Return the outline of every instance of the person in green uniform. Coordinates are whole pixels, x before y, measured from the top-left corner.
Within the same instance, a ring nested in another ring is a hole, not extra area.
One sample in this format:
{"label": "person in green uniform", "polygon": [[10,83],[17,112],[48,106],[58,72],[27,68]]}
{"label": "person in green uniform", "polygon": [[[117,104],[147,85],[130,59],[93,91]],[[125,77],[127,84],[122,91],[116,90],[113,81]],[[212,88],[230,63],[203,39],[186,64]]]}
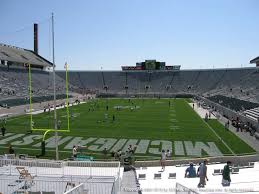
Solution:
{"label": "person in green uniform", "polygon": [[231,179],[230,176],[231,168],[230,170],[231,163],[232,165],[231,161],[227,161],[227,163],[224,167],[222,174],[222,185],[225,186],[230,186]]}

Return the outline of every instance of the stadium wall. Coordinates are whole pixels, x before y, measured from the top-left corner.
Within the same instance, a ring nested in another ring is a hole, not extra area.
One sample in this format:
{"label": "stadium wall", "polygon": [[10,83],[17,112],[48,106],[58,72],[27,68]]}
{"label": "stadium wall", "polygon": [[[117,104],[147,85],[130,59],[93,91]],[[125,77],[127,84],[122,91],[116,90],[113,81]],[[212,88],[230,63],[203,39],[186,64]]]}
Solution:
{"label": "stadium wall", "polygon": [[[243,166],[248,165],[249,162],[254,162],[259,161],[259,155],[255,154],[257,155],[238,156],[233,156],[207,157],[206,159],[210,160],[209,161],[209,163],[226,163],[227,161],[231,161],[234,163],[232,164],[237,164]],[[166,162],[166,166],[171,166],[180,165],[184,164],[189,165],[190,162],[197,164],[204,161],[205,158],[199,158],[195,159],[189,159],[171,160],[167,160]],[[154,160],[152,161],[136,161],[134,165],[136,167],[144,167],[161,166],[160,160]]]}
{"label": "stadium wall", "polygon": [[192,98],[193,96],[192,94],[182,93],[174,94],[176,93],[169,93],[165,94],[157,93],[136,93],[124,94],[114,93],[110,92],[112,93],[101,93],[96,96],[99,98],[132,98],[144,98],[142,97],[151,98]]}

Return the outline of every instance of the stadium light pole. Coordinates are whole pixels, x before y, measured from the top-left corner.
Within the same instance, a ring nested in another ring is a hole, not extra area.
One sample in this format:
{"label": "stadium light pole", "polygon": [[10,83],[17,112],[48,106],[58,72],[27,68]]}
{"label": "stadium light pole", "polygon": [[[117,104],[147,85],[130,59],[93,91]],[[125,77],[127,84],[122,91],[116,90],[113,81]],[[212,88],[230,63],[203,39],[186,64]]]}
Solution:
{"label": "stadium light pole", "polygon": [[53,91],[54,99],[54,123],[55,135],[55,139],[56,155],[56,160],[59,160],[58,139],[57,125],[57,121],[56,104],[56,86],[55,69],[55,58],[54,45],[55,47],[54,40],[54,13],[52,13],[52,43],[53,49],[52,47],[53,67],[53,87],[54,93]]}

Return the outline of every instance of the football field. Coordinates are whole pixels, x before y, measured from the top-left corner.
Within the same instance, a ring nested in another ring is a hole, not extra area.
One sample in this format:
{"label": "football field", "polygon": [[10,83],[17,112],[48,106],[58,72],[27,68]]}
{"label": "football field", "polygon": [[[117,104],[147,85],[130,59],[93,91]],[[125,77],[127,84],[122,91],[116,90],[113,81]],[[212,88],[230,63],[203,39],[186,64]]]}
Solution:
{"label": "football field", "polygon": [[[129,145],[136,145],[135,156],[143,158],[159,158],[162,149],[168,149],[172,151],[173,157],[198,157],[205,156],[238,155],[254,153],[254,150],[230,131],[226,131],[218,121],[213,119],[206,122],[196,113],[188,103],[190,99],[96,99],[83,104],[73,106],[69,108],[70,116],[70,132],[63,133],[59,133],[59,148],[62,159],[70,156],[73,144],[83,146],[82,153],[88,155],[92,155],[96,158],[102,158],[102,152],[106,147],[109,152],[121,150],[125,152]],[[42,140],[43,132],[38,132],[34,131],[30,134],[26,134],[30,127],[30,119],[29,115],[25,115],[7,120],[7,127],[6,136],[0,139],[1,152],[5,153],[7,145],[12,144],[17,153],[39,154],[41,150],[40,144]],[[49,112],[33,115],[33,121],[36,128],[53,128],[53,111]],[[49,133],[46,138],[46,157],[54,157],[55,152],[54,133]],[[66,109],[58,109],[57,114],[58,120],[61,120],[61,129],[67,129],[67,116]]]}

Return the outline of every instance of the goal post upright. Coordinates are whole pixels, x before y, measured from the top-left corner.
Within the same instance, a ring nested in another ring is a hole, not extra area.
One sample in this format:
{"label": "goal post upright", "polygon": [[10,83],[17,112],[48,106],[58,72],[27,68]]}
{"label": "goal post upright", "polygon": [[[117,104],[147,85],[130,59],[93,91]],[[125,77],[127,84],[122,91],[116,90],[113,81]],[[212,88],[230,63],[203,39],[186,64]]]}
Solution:
{"label": "goal post upright", "polygon": [[68,86],[68,64],[66,63],[66,99],[66,105],[67,125],[67,129],[55,129],[55,126],[54,129],[40,128],[34,128],[33,123],[33,116],[32,112],[33,108],[32,99],[32,79],[31,68],[31,64],[27,64],[28,66],[29,76],[29,93],[30,111],[30,125],[31,131],[40,131],[44,132],[42,140],[42,142],[44,142],[46,138],[46,135],[50,132],[58,132],[65,133],[70,132],[70,121],[69,104],[69,96],[68,91],[69,93]]}
{"label": "goal post upright", "polygon": [[28,69],[29,73],[28,72],[29,86],[29,98],[30,108],[29,106],[30,112],[30,131],[40,131],[44,132],[42,143],[43,144],[45,145],[45,139],[46,135],[50,132],[55,132],[56,156],[56,160],[60,159],[59,158],[58,143],[58,132],[70,132],[70,122],[69,107],[69,103],[68,96],[69,98],[68,91],[68,66],[66,62],[66,99],[67,117],[67,129],[58,129],[57,122],[56,103],[56,88],[55,61],[54,38],[54,15],[52,12],[51,16],[52,26],[52,51],[53,63],[52,61],[53,69],[53,85],[54,105],[54,129],[34,128],[33,115],[32,110],[32,81],[31,68],[31,64],[28,63],[26,66],[28,65]]}

